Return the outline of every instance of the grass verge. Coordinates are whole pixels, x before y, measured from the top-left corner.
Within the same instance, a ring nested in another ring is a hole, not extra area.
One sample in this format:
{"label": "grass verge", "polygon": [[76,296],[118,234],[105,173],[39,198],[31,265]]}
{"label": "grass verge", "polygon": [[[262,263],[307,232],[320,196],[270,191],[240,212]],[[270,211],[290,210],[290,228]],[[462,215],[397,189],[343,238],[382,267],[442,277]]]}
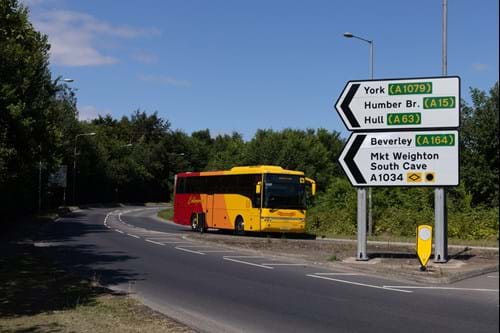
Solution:
{"label": "grass verge", "polygon": [[167,209],[161,210],[160,210],[157,215],[159,217],[166,220],[172,221],[174,212],[172,208]]}

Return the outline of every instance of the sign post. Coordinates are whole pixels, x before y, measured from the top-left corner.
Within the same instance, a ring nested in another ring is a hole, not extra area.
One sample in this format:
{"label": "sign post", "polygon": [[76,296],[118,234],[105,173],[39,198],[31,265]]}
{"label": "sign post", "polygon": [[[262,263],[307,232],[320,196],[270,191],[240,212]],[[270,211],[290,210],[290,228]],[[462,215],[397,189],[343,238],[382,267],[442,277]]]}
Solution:
{"label": "sign post", "polygon": [[66,198],[67,176],[67,165],[63,165],[54,173],[50,174],[48,180],[49,186],[54,187],[62,187],[63,189],[63,206],[67,205],[66,204]]}

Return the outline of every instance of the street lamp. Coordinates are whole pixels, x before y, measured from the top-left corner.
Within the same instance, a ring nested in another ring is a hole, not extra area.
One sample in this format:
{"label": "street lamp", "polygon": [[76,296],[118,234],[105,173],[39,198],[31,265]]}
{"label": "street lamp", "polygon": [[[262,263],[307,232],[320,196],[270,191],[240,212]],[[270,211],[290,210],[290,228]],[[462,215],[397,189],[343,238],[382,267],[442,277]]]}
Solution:
{"label": "street lamp", "polygon": [[374,42],[373,40],[369,40],[355,35],[349,32],[345,32],[343,35],[344,37],[349,38],[353,38],[361,40],[369,44],[370,46],[370,79],[374,80],[373,79],[373,72],[374,66],[373,68],[374,60]]}
{"label": "street lamp", "polygon": [[80,136],[93,136],[97,134],[94,132],[88,132],[90,133],[77,134],[75,137],[74,149],[73,178],[73,203],[76,204],[76,177],[77,171],[76,173],[77,167],[77,141]]}
{"label": "street lamp", "polygon": [[[368,215],[368,224],[369,234],[372,234],[373,230],[372,209],[372,191],[371,186],[368,190],[368,214],[366,214],[366,188],[358,188],[358,198],[358,255],[357,260],[368,260],[366,253],[366,215]],[[373,80],[374,76],[374,41],[353,34],[349,32],[346,32],[342,35],[347,38],[353,38],[358,39],[367,43],[370,45],[370,79]],[[361,218],[365,223],[359,223]],[[362,206],[365,209],[361,209]]]}
{"label": "street lamp", "polygon": [[[169,188],[169,180],[170,168],[169,164],[171,163],[167,163],[167,169],[166,173],[167,185],[168,198],[166,199],[171,200]],[[186,154],[183,152],[179,153],[167,153],[167,156],[183,157]],[[175,175],[174,173],[174,178],[172,183],[172,187],[174,187],[175,183]],[[178,166],[173,166],[175,167],[174,171],[178,170]],[[177,161],[177,158],[176,159]]]}

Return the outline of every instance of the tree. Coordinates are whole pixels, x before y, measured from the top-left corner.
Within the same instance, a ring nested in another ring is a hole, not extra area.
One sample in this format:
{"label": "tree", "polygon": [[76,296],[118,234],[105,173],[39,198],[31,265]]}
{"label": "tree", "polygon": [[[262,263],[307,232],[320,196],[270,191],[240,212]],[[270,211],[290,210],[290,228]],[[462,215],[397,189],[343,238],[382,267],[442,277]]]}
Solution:
{"label": "tree", "polygon": [[[319,189],[325,189],[331,177],[337,172],[336,159],[332,157],[338,152],[329,150],[330,147],[340,146],[340,139],[337,138],[335,133],[331,135],[325,130],[320,130],[316,131],[311,129],[306,130],[286,129],[279,132],[272,130],[258,130],[255,136],[248,144],[244,160],[245,164],[269,164],[282,166],[284,168],[304,171],[307,176],[313,178],[317,181]],[[338,145],[334,142],[339,140]],[[325,146],[324,142],[330,146]]]}
{"label": "tree", "polygon": [[43,167],[45,177],[48,171],[53,170],[62,159],[61,153],[65,150],[62,143],[64,132],[61,128],[61,124],[67,125],[63,114],[68,104],[63,100],[70,95],[63,92],[65,88],[52,79],[48,66],[49,60],[47,36],[35,31],[28,18],[28,10],[15,0],[6,0],[0,2],[0,139],[0,206],[2,210],[15,210],[28,211],[36,207],[39,171]]}
{"label": "tree", "polygon": [[232,135],[218,135],[213,141],[211,148],[212,152],[210,156],[207,167],[208,170],[226,170],[236,166],[242,165],[245,152],[245,143],[241,134],[233,131]]}
{"label": "tree", "polygon": [[466,105],[462,106],[461,143],[461,177],[465,184],[466,188],[472,195],[472,203],[475,205],[484,205],[492,207],[498,207],[499,186],[499,84],[498,81],[491,90],[489,96],[484,92],[477,89],[471,89],[471,95],[473,103],[473,108]]}

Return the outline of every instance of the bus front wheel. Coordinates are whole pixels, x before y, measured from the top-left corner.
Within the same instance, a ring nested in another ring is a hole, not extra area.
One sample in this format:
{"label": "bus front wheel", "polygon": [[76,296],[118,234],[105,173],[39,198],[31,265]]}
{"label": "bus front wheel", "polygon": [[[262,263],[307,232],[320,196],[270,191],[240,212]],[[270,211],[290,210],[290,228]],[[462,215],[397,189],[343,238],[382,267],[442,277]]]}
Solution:
{"label": "bus front wheel", "polygon": [[238,216],[235,221],[235,228],[234,228],[236,236],[237,235],[244,235],[244,221],[242,217],[240,216]]}
{"label": "bus front wheel", "polygon": [[191,222],[191,227],[193,231],[197,231],[198,229],[198,218],[197,214],[192,214],[190,224]]}

